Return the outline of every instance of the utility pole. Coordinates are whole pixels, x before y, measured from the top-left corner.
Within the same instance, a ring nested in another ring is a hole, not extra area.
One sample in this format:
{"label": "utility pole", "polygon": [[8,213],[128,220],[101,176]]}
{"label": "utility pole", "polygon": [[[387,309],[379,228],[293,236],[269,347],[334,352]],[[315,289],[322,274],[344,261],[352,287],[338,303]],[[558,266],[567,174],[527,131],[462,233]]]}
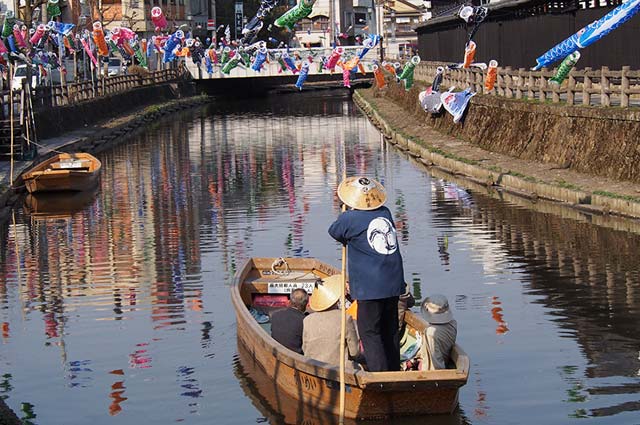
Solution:
{"label": "utility pole", "polygon": [[380,37],[379,45],[380,47],[380,62],[384,61],[384,41],[385,36],[384,25],[384,0],[372,0],[375,2],[376,20],[376,29]]}
{"label": "utility pole", "polygon": [[330,18],[330,25],[329,27],[330,31],[330,35],[329,39],[330,47],[335,47],[335,0],[329,0],[329,4],[330,8],[329,12]]}

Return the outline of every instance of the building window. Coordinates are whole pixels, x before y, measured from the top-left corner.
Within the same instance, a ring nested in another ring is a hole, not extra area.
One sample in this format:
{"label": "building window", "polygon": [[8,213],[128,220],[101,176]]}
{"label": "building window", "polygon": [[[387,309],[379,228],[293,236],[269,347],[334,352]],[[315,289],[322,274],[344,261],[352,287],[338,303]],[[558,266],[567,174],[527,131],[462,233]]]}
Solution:
{"label": "building window", "polygon": [[304,18],[299,21],[300,30],[303,31],[310,31],[312,28],[312,23],[311,19],[307,18]]}
{"label": "building window", "polygon": [[319,15],[313,18],[313,26],[315,30],[320,30],[325,31],[329,29],[329,18],[324,16]]}

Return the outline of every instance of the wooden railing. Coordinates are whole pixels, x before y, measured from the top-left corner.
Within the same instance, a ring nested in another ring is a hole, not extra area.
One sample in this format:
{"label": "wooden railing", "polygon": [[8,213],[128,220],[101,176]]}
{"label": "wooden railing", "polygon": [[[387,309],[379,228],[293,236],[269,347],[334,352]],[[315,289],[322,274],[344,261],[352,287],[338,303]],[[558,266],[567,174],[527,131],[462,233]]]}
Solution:
{"label": "wooden railing", "polygon": [[125,75],[100,78],[93,81],[71,82],[64,85],[48,86],[41,86],[36,89],[33,98],[34,108],[52,107],[68,105],[87,100],[127,91],[135,88],[163,83],[177,80],[189,74],[184,67],[179,67],[174,69],[168,69],[151,72],[145,75]]}
{"label": "wooden railing", "polygon": [[[589,68],[571,71],[564,82],[560,85],[548,82],[555,74],[555,70],[546,70],[532,71],[522,68],[515,70],[510,67],[498,68],[498,75],[494,88],[490,93],[499,96],[516,99],[524,99],[555,103],[564,102],[570,105],[584,105],[619,106],[623,107],[640,106],[640,71],[625,66],[620,70],[609,70],[608,66],[597,70]],[[487,94],[484,84],[486,72],[476,68],[445,70],[441,91],[445,91],[452,85],[460,89],[471,88],[474,92]],[[447,66],[443,63],[422,61],[415,69],[415,79],[431,82],[436,74],[437,66]]]}

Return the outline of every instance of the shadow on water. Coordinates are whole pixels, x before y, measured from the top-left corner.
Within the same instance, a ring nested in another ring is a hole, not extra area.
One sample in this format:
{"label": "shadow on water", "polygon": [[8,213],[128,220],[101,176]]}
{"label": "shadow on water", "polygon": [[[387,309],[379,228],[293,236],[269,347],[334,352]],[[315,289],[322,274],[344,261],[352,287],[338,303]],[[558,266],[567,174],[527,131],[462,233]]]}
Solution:
{"label": "shadow on water", "polygon": [[[286,394],[267,374],[240,341],[238,341],[238,353],[233,360],[233,369],[243,391],[263,417],[257,418],[255,422],[267,422],[274,425],[336,425],[340,422],[337,416],[300,401]],[[459,407],[452,415],[417,416],[361,421],[346,419],[344,423],[348,425],[362,424],[369,425],[464,425],[470,424]]]}

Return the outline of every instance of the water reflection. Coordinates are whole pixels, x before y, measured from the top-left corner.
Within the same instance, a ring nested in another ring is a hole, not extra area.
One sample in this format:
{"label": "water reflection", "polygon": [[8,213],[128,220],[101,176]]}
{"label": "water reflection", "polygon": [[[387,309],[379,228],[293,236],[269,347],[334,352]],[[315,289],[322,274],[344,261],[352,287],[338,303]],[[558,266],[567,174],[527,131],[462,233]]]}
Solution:
{"label": "water reflection", "polygon": [[0,228],[0,321],[2,334],[0,396],[32,423],[72,423],[77,420],[115,423],[168,422],[243,424],[258,419],[275,423],[332,422],[322,414],[268,399],[268,386],[237,351],[234,318],[227,288],[239,263],[251,256],[311,256],[339,265],[340,249],[325,233],[340,208],[335,192],[345,160],[348,174],[365,173],[385,183],[397,223],[409,286],[418,302],[433,291],[446,294],[453,303],[461,344],[470,355],[472,377],[460,393],[461,413],[448,417],[400,419],[396,423],[532,423],[563,423],[586,416],[603,423],[630,423],[640,409],[638,307],[640,226],[565,211],[541,202],[534,205],[444,176],[431,177],[422,168],[388,146],[346,97],[331,93],[270,97],[253,102],[215,102],[210,108],[174,116],[100,156],[103,166],[100,188],[77,207],[43,208],[40,199],[15,210],[16,221]]}
{"label": "water reflection", "polygon": [[[576,378],[577,368],[574,364],[560,367],[563,378],[569,385],[567,403],[590,404],[610,403],[606,397],[590,397],[590,395],[639,394],[639,349],[640,299],[636,295],[639,287],[640,237],[638,233],[622,232],[590,224],[588,215],[581,221],[562,219],[553,214],[541,213],[528,208],[500,207],[491,197],[473,196],[454,183],[442,181],[434,183],[435,226],[449,228],[458,226],[461,219],[469,230],[463,238],[469,238],[476,258],[482,262],[485,274],[499,275],[509,271],[517,271],[526,284],[525,290],[528,294],[541,296],[535,302],[544,305],[562,330],[561,337],[575,339],[588,361],[584,376]],[[639,402],[633,401],[592,408],[578,408],[569,417],[606,416],[638,411]],[[500,297],[491,296],[491,316],[497,324],[495,332],[500,335],[509,331]],[[477,237],[473,229],[482,229],[482,234]]]}

